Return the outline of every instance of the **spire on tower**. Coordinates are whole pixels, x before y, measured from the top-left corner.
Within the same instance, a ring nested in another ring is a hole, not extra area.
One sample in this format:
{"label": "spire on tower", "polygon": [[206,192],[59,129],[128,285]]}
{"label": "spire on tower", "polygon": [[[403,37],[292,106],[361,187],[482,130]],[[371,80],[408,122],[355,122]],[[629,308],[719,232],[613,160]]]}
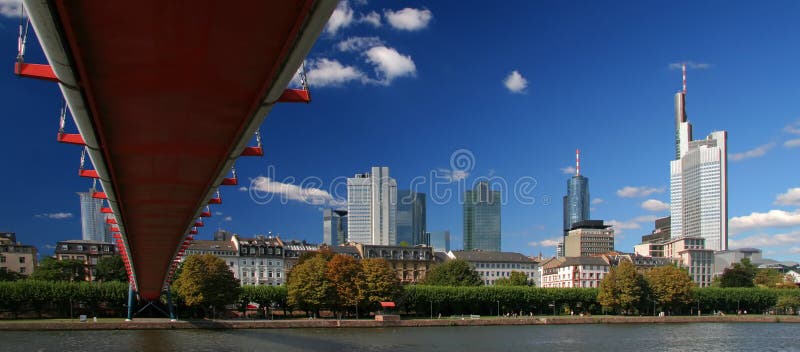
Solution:
{"label": "spire on tower", "polygon": [[683,92],[685,95],[687,91],[686,82],[686,62],[682,63],[682,68],[683,88]]}
{"label": "spire on tower", "polygon": [[580,176],[580,153],[579,149],[576,149],[576,176]]}

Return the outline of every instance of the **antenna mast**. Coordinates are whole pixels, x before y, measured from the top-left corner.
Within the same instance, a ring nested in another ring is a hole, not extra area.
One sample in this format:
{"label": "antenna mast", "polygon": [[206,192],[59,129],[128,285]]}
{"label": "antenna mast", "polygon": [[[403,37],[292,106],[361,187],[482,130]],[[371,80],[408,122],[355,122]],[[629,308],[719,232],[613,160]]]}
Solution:
{"label": "antenna mast", "polygon": [[682,63],[682,69],[683,87],[683,91],[684,95],[685,95],[687,91],[686,82],[686,62]]}
{"label": "antenna mast", "polygon": [[576,176],[580,176],[580,155],[579,157],[580,152],[579,149],[576,149]]}

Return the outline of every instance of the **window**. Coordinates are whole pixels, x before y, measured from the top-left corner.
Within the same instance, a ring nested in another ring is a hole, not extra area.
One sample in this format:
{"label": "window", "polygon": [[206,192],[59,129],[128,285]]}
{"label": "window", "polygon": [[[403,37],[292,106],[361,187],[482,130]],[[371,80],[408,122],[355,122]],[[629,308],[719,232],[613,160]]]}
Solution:
{"label": "window", "polygon": [[76,248],[76,250],[81,251],[83,251],[83,246],[81,245],[77,245]]}
{"label": "window", "polygon": [[19,273],[23,274],[26,273],[26,268],[24,267],[20,267],[19,272]]}
{"label": "window", "polygon": [[4,256],[0,256],[0,263],[5,263],[6,261],[6,257]]}

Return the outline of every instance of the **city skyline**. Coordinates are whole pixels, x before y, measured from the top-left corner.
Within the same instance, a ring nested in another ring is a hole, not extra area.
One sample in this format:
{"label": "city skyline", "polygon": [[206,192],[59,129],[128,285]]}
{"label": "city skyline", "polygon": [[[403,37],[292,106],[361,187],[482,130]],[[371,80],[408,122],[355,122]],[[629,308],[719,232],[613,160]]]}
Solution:
{"label": "city skyline", "polygon": [[[370,165],[388,165],[401,186],[433,171],[452,171],[450,155],[461,148],[473,152],[476,163],[468,172],[449,173],[450,180],[472,183],[480,176],[496,176],[515,181],[527,175],[536,179],[535,205],[511,202],[503,208],[503,250],[552,254],[562,226],[561,206],[552,200],[562,196],[572,150],[579,147],[586,156],[585,168],[592,177],[592,215],[620,229],[617,248],[627,251],[652,229],[652,218],[669,215],[669,176],[666,162],[674,157],[671,94],[681,86],[679,69],[672,64],[688,62],[692,120],[698,131],[726,130],[729,134],[729,186],[730,248],[759,247],[770,257],[794,259],[800,250],[799,184],[788,168],[797,157],[800,110],[796,105],[799,53],[793,46],[800,35],[790,15],[797,4],[764,4],[764,10],[774,16],[755,16],[744,6],[729,5],[723,12],[711,5],[691,4],[682,9],[631,2],[612,6],[556,4],[502,4],[487,13],[476,4],[465,4],[458,15],[446,10],[446,4],[407,3],[403,5],[430,14],[413,30],[399,29],[383,18],[381,28],[355,20],[324,32],[309,57],[309,81],[315,101],[306,107],[279,106],[262,128],[266,157],[236,164],[243,186],[258,186],[246,181],[267,177],[270,164],[278,169],[263,189],[280,189],[289,201],[258,204],[245,192],[223,188],[224,205],[216,206],[198,238],[210,238],[212,229],[222,227],[247,236],[270,232],[321,243],[321,209],[333,204],[323,196],[319,205],[294,192],[307,177],[317,177],[325,185]],[[27,176],[5,173],[0,181],[9,188],[2,230],[16,232],[23,242],[33,244],[47,254],[58,239],[80,238],[79,205],[73,193],[87,188],[87,181],[74,176],[80,150],[55,143],[52,136],[60,101],[55,87],[38,82],[14,79],[10,70],[0,87],[10,102],[9,116],[19,116],[0,138],[4,150],[14,150],[5,161]],[[440,204],[428,202],[428,229],[451,229],[452,243],[462,243],[461,204],[456,201]],[[347,3],[352,14],[385,13],[382,4]],[[4,17],[2,32],[12,42],[18,20]],[[490,38],[490,51],[462,38]],[[29,45],[30,62],[43,62],[39,47]],[[509,30],[530,39],[523,41],[502,35]],[[352,72],[351,76],[324,76],[324,72]],[[479,30],[468,24],[480,19],[488,23]],[[391,57],[397,65],[380,65],[382,57]],[[562,20],[558,23],[546,20],[555,16]]]}

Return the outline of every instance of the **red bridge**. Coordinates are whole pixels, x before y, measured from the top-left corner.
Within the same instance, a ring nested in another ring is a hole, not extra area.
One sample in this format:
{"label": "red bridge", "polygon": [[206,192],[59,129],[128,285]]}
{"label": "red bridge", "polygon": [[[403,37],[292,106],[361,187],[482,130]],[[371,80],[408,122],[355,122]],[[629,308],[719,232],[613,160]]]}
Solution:
{"label": "red bridge", "polygon": [[65,143],[83,145],[95,169],[81,169],[80,176],[100,179],[103,190],[93,196],[108,200],[105,212],[127,267],[132,288],[147,300],[156,300],[170,283],[176,266],[204,217],[212,216],[206,205],[222,203],[217,187],[237,184],[235,173],[231,174],[233,163],[241,156],[263,155],[257,135],[258,128],[276,102],[310,102],[308,91],[286,89],[336,6],[337,0],[135,1],[24,0],[25,9],[47,57],[49,65],[24,63],[24,34],[21,26],[20,54],[14,69],[18,75],[57,82],[79,133],[66,133],[71,125],[63,123],[67,108],[62,115],[62,128],[57,139]]}

